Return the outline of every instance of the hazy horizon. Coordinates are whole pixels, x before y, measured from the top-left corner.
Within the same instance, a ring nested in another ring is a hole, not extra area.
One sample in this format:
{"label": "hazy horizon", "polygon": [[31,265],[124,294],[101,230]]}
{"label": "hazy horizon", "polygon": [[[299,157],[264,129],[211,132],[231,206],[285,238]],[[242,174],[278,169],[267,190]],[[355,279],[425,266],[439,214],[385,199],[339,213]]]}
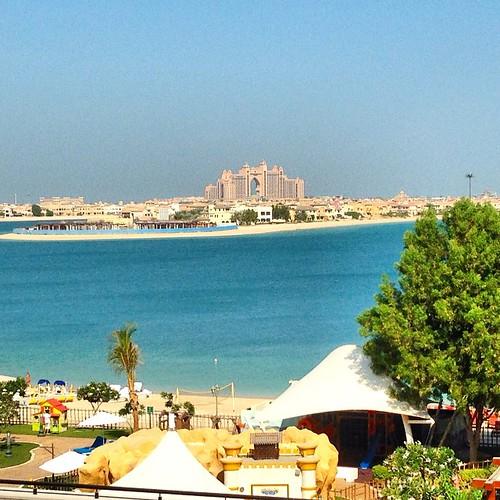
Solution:
{"label": "hazy horizon", "polygon": [[0,82],[0,201],[33,202],[41,196],[83,196],[89,200],[135,200],[202,195],[205,184],[215,182],[223,169],[237,169],[246,162],[252,165],[264,160],[282,165],[289,177],[304,177],[307,195],[341,195],[353,197],[390,197],[402,190],[413,196],[467,195],[466,173],[473,172],[473,194],[500,190],[500,70],[500,3],[427,2],[272,1],[206,3],[199,1],[133,3],[109,0],[80,3],[3,1],[0,28],[2,78]]}

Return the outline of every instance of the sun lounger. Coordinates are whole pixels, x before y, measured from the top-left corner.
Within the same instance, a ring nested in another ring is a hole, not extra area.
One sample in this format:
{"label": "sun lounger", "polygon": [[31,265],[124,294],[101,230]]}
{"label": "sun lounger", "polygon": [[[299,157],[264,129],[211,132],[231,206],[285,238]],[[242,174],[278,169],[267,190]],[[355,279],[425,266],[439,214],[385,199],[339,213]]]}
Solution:
{"label": "sun lounger", "polygon": [[87,447],[74,448],[73,451],[74,451],[81,454],[89,454],[95,449],[103,445],[107,442],[106,438],[102,436],[97,436],[91,446]]}

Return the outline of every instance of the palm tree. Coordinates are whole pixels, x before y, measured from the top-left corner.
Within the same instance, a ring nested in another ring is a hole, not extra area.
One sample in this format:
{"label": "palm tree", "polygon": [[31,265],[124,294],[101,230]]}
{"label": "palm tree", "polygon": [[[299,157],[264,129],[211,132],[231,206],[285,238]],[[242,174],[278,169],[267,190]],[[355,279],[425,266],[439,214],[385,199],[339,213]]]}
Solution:
{"label": "palm tree", "polygon": [[133,431],[136,432],[139,428],[138,414],[139,406],[137,394],[135,390],[136,370],[141,361],[141,354],[139,346],[133,342],[133,336],[137,329],[136,325],[131,323],[126,323],[123,327],[112,332],[111,337],[111,343],[108,354],[108,362],[117,373],[126,373],[129,394],[130,406],[133,418]]}

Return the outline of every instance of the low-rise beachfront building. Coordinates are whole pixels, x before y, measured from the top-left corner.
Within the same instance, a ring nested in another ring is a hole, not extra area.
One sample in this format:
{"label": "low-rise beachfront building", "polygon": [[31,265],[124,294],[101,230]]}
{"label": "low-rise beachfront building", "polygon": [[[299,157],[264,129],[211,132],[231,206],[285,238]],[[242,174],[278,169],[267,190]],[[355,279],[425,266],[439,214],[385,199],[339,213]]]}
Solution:
{"label": "low-rise beachfront building", "polygon": [[0,214],[2,217],[9,218],[13,217],[15,212],[14,211],[13,207],[7,204],[4,204],[0,205]]}
{"label": "low-rise beachfront building", "polygon": [[253,210],[257,213],[257,221],[260,223],[271,223],[272,221],[272,206],[268,205],[259,205],[252,207],[248,207]]}
{"label": "low-rise beachfront building", "polygon": [[210,223],[217,225],[221,225],[230,224],[235,211],[234,207],[224,204],[211,204],[208,208],[208,218]]}

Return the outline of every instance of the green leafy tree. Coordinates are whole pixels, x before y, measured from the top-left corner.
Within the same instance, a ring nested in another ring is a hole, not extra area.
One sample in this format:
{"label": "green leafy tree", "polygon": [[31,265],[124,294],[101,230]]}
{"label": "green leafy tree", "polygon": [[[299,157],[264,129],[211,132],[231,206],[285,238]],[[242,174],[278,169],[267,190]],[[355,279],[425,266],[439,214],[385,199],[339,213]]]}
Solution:
{"label": "green leafy tree", "polygon": [[289,221],[290,219],[290,211],[288,207],[284,205],[280,204],[276,205],[272,205],[272,219],[275,220],[282,220]]}
{"label": "green leafy tree", "polygon": [[195,209],[191,210],[185,210],[179,211],[174,214],[174,220],[185,221],[192,221],[198,219],[203,212],[203,209]]}
{"label": "green leafy tree", "polygon": [[300,210],[296,212],[295,219],[298,222],[306,222],[308,217],[307,216],[307,212],[304,210]]}
{"label": "green leafy tree", "polygon": [[134,324],[128,323],[121,328],[112,332],[111,337],[111,342],[108,353],[108,362],[117,373],[123,373],[126,375],[129,392],[130,409],[133,419],[133,431],[136,432],[139,428],[139,403],[137,393],[135,389],[136,373],[137,368],[141,361],[141,354],[139,346],[135,343],[133,337],[137,329]]}
{"label": "green leafy tree", "polygon": [[350,217],[353,219],[360,219],[362,218],[362,214],[360,212],[354,211],[348,211],[344,214],[348,217]]}
{"label": "green leafy tree", "polygon": [[50,216],[50,217],[54,216],[54,212],[52,210],[48,209],[46,209],[46,216]]}
{"label": "green leafy tree", "polygon": [[20,390],[16,382],[23,379],[19,378],[15,381],[9,381],[0,383],[0,427],[4,428],[10,424],[15,419],[19,418],[19,406],[18,402],[14,400],[14,395]]}
{"label": "green leafy tree", "polygon": [[33,204],[32,207],[31,206],[33,216],[38,217],[43,216],[42,209],[38,204]]}
{"label": "green leafy tree", "polygon": [[404,239],[404,250],[396,267],[398,279],[397,284],[384,277],[374,307],[360,314],[361,334],[367,338],[364,349],[371,358],[374,371],[388,375],[392,379],[394,392],[399,397],[411,402],[440,401],[446,394],[455,401],[457,408],[466,417],[470,449],[470,460],[476,460],[481,428],[487,409],[492,410],[500,408],[500,285],[499,281],[500,259],[500,214],[490,205],[476,205],[468,200],[461,200],[444,213],[441,223],[432,209],[426,211],[416,223],[415,230],[407,232]]}
{"label": "green leafy tree", "polygon": [[236,213],[232,215],[231,221],[243,225],[248,225],[257,223],[258,216],[257,212],[251,209],[246,209]]}
{"label": "green leafy tree", "polygon": [[13,394],[17,393],[21,396],[25,396],[25,392],[27,387],[26,381],[24,377],[17,377],[16,379],[7,381],[0,383],[0,390],[8,392]]}
{"label": "green leafy tree", "polygon": [[[132,408],[131,401],[127,401],[121,409],[119,409],[118,414],[121,416],[125,417],[133,412]],[[144,414],[146,409],[144,405],[140,404],[138,404],[137,409],[137,415],[139,416]]]}
{"label": "green leafy tree", "polygon": [[95,414],[103,403],[119,399],[119,393],[110,387],[110,385],[105,382],[100,382],[92,381],[86,385],[80,387],[77,392],[77,398],[88,401],[91,405],[94,413]]}

